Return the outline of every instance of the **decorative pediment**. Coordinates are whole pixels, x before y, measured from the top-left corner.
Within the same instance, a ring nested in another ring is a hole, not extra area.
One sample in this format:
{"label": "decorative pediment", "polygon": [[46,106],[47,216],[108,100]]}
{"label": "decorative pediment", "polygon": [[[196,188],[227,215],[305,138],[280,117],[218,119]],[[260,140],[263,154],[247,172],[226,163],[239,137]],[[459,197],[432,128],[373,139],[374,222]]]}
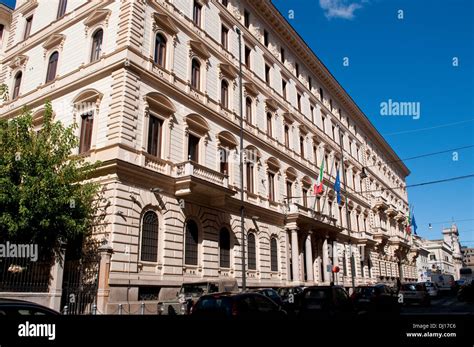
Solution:
{"label": "decorative pediment", "polygon": [[30,1],[25,1],[24,4],[20,6],[17,10],[23,15],[27,14],[37,7],[38,5],[38,1],[36,0],[28,0]]}
{"label": "decorative pediment", "polygon": [[57,46],[59,46],[61,49],[63,45],[66,37],[67,36],[60,34],[53,34],[44,42],[42,47],[47,51]]}
{"label": "decorative pediment", "polygon": [[153,20],[153,30],[155,31],[159,28],[163,29],[165,31],[169,34],[173,36],[177,34],[178,34],[179,30],[175,24],[174,23],[171,17],[163,13],[157,12],[156,12],[152,14]]}
{"label": "decorative pediment", "polygon": [[245,84],[244,82],[244,86],[247,93],[255,97],[256,96],[260,93],[259,92],[258,88],[254,83],[250,82],[246,82]]}
{"label": "decorative pediment", "polygon": [[97,9],[90,15],[84,20],[84,24],[86,27],[90,27],[94,25],[103,21],[104,21],[106,25],[108,24],[108,20],[110,16],[111,12],[111,10],[105,9]]}
{"label": "decorative pediment", "polygon": [[189,42],[192,52],[193,52],[200,57],[206,60],[210,58],[211,56],[209,52],[203,43],[199,41],[192,40]]}
{"label": "decorative pediment", "polygon": [[237,69],[233,66],[229,64],[220,63],[219,66],[221,73],[225,76],[231,79],[236,79],[238,75],[238,73]]}
{"label": "decorative pediment", "polygon": [[300,126],[299,124],[299,129],[301,134],[308,134],[309,132],[309,131],[308,127],[303,124],[301,124]]}
{"label": "decorative pediment", "polygon": [[294,116],[289,112],[284,112],[282,115],[284,119],[285,122],[289,124],[292,124],[294,121]]}
{"label": "decorative pediment", "polygon": [[24,55],[19,55],[14,58],[11,61],[8,66],[13,70],[19,68],[23,68],[25,67],[28,60],[28,56]]}
{"label": "decorative pediment", "polygon": [[145,100],[147,104],[149,111],[156,112],[166,116],[170,115],[176,112],[176,108],[172,102],[168,98],[162,94],[155,92],[151,92],[145,96]]}
{"label": "decorative pediment", "polygon": [[268,98],[265,100],[267,108],[272,111],[276,111],[277,110],[279,106],[278,102],[273,99],[269,98]]}

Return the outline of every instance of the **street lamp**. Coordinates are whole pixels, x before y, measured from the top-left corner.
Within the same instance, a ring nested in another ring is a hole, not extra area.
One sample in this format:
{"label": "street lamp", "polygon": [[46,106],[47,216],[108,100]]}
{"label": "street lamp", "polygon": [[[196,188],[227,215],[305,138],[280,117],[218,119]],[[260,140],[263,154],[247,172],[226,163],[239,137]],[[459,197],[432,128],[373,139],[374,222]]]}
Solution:
{"label": "street lamp", "polygon": [[243,191],[244,187],[243,182],[244,178],[243,171],[244,173],[243,166],[243,103],[242,74],[242,34],[240,29],[236,26],[236,32],[238,36],[239,50],[239,104],[240,126],[240,161],[239,165],[240,171],[240,195],[241,205],[240,209],[241,225],[241,240],[242,262],[242,291],[246,291],[246,272],[245,241],[244,218],[244,193]]}

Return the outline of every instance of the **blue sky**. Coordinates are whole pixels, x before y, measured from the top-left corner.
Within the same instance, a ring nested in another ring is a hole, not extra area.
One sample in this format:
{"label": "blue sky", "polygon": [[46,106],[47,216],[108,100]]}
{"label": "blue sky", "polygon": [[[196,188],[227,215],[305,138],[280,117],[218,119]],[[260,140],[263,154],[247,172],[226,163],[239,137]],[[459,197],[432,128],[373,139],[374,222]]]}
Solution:
{"label": "blue sky", "polygon": [[[474,26],[472,18],[474,4],[473,0],[364,0],[301,0],[297,1],[273,0],[273,2],[356,102],[402,159],[410,157],[474,144],[474,78],[473,63],[474,53]],[[451,223],[441,223],[457,219],[461,237],[465,245],[474,245],[474,229],[474,220],[460,222],[465,219],[474,219],[474,178],[441,184],[409,188],[408,193],[410,203],[414,205],[419,235],[432,239],[441,238],[441,228]],[[465,175],[474,174],[474,148],[458,151],[458,160],[454,162],[452,153],[406,161],[411,173],[407,180],[407,184],[412,184]],[[420,118],[380,115],[380,103],[388,100],[420,102]],[[456,125],[421,131],[417,130],[458,122],[464,122]],[[459,67],[453,67],[453,57],[458,57]],[[349,66],[343,66],[343,57],[349,57]],[[398,19],[398,10],[403,10],[403,20]],[[294,11],[294,19],[287,18],[290,10]],[[427,228],[431,222],[433,229]]]}
{"label": "blue sky", "polygon": [[[272,0],[275,4],[361,108],[402,159],[408,157],[470,145],[474,143],[474,82],[473,60],[474,56],[474,23],[471,19],[474,8],[474,2],[469,0]],[[414,204],[419,235],[432,239],[441,237],[441,228],[451,223],[441,223],[456,219],[464,245],[474,246],[474,221],[461,221],[467,219],[474,219],[474,178],[441,184],[412,188],[408,190],[410,204]],[[465,175],[474,173],[474,148],[458,151],[458,160],[454,161],[451,153],[405,162],[412,172],[406,181],[412,184]],[[395,101],[420,102],[420,118],[380,115],[380,103],[391,99]],[[343,57],[349,57],[349,66],[343,66]],[[453,57],[459,58],[459,66],[453,67]],[[13,8],[14,0],[2,1]],[[287,18],[290,10],[294,11],[294,19]],[[403,10],[403,19],[398,19],[398,10]],[[459,122],[463,123],[442,127],[437,126]],[[433,223],[433,229],[428,229],[428,223]],[[432,127],[438,127],[430,130],[418,130]]]}

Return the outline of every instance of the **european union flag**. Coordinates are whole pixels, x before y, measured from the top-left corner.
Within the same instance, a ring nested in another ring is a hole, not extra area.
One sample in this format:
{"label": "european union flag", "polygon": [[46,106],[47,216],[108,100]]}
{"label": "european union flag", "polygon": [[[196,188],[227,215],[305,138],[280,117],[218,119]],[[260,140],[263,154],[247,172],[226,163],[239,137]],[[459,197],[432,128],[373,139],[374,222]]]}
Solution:
{"label": "european union flag", "polygon": [[417,225],[415,219],[414,212],[412,215],[412,220],[411,222],[413,223],[411,223],[413,227],[414,233],[416,235],[417,235],[416,231],[417,229]]}
{"label": "european union flag", "polygon": [[337,194],[337,202],[340,206],[341,202],[341,195],[340,188],[341,190],[340,183],[339,169],[336,176],[336,179],[334,185],[334,189]]}

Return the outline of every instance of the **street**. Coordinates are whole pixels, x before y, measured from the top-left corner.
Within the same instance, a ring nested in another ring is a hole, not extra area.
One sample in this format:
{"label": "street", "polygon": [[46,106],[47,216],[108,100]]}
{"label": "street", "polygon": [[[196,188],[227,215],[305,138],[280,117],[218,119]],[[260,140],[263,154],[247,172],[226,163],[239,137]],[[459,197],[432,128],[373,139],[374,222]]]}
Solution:
{"label": "street", "polygon": [[423,314],[453,314],[467,313],[474,314],[474,303],[462,302],[458,300],[456,296],[452,295],[444,295],[436,298],[431,298],[431,305],[428,307],[422,306],[418,304],[404,305],[402,308],[401,313],[402,315]]}

